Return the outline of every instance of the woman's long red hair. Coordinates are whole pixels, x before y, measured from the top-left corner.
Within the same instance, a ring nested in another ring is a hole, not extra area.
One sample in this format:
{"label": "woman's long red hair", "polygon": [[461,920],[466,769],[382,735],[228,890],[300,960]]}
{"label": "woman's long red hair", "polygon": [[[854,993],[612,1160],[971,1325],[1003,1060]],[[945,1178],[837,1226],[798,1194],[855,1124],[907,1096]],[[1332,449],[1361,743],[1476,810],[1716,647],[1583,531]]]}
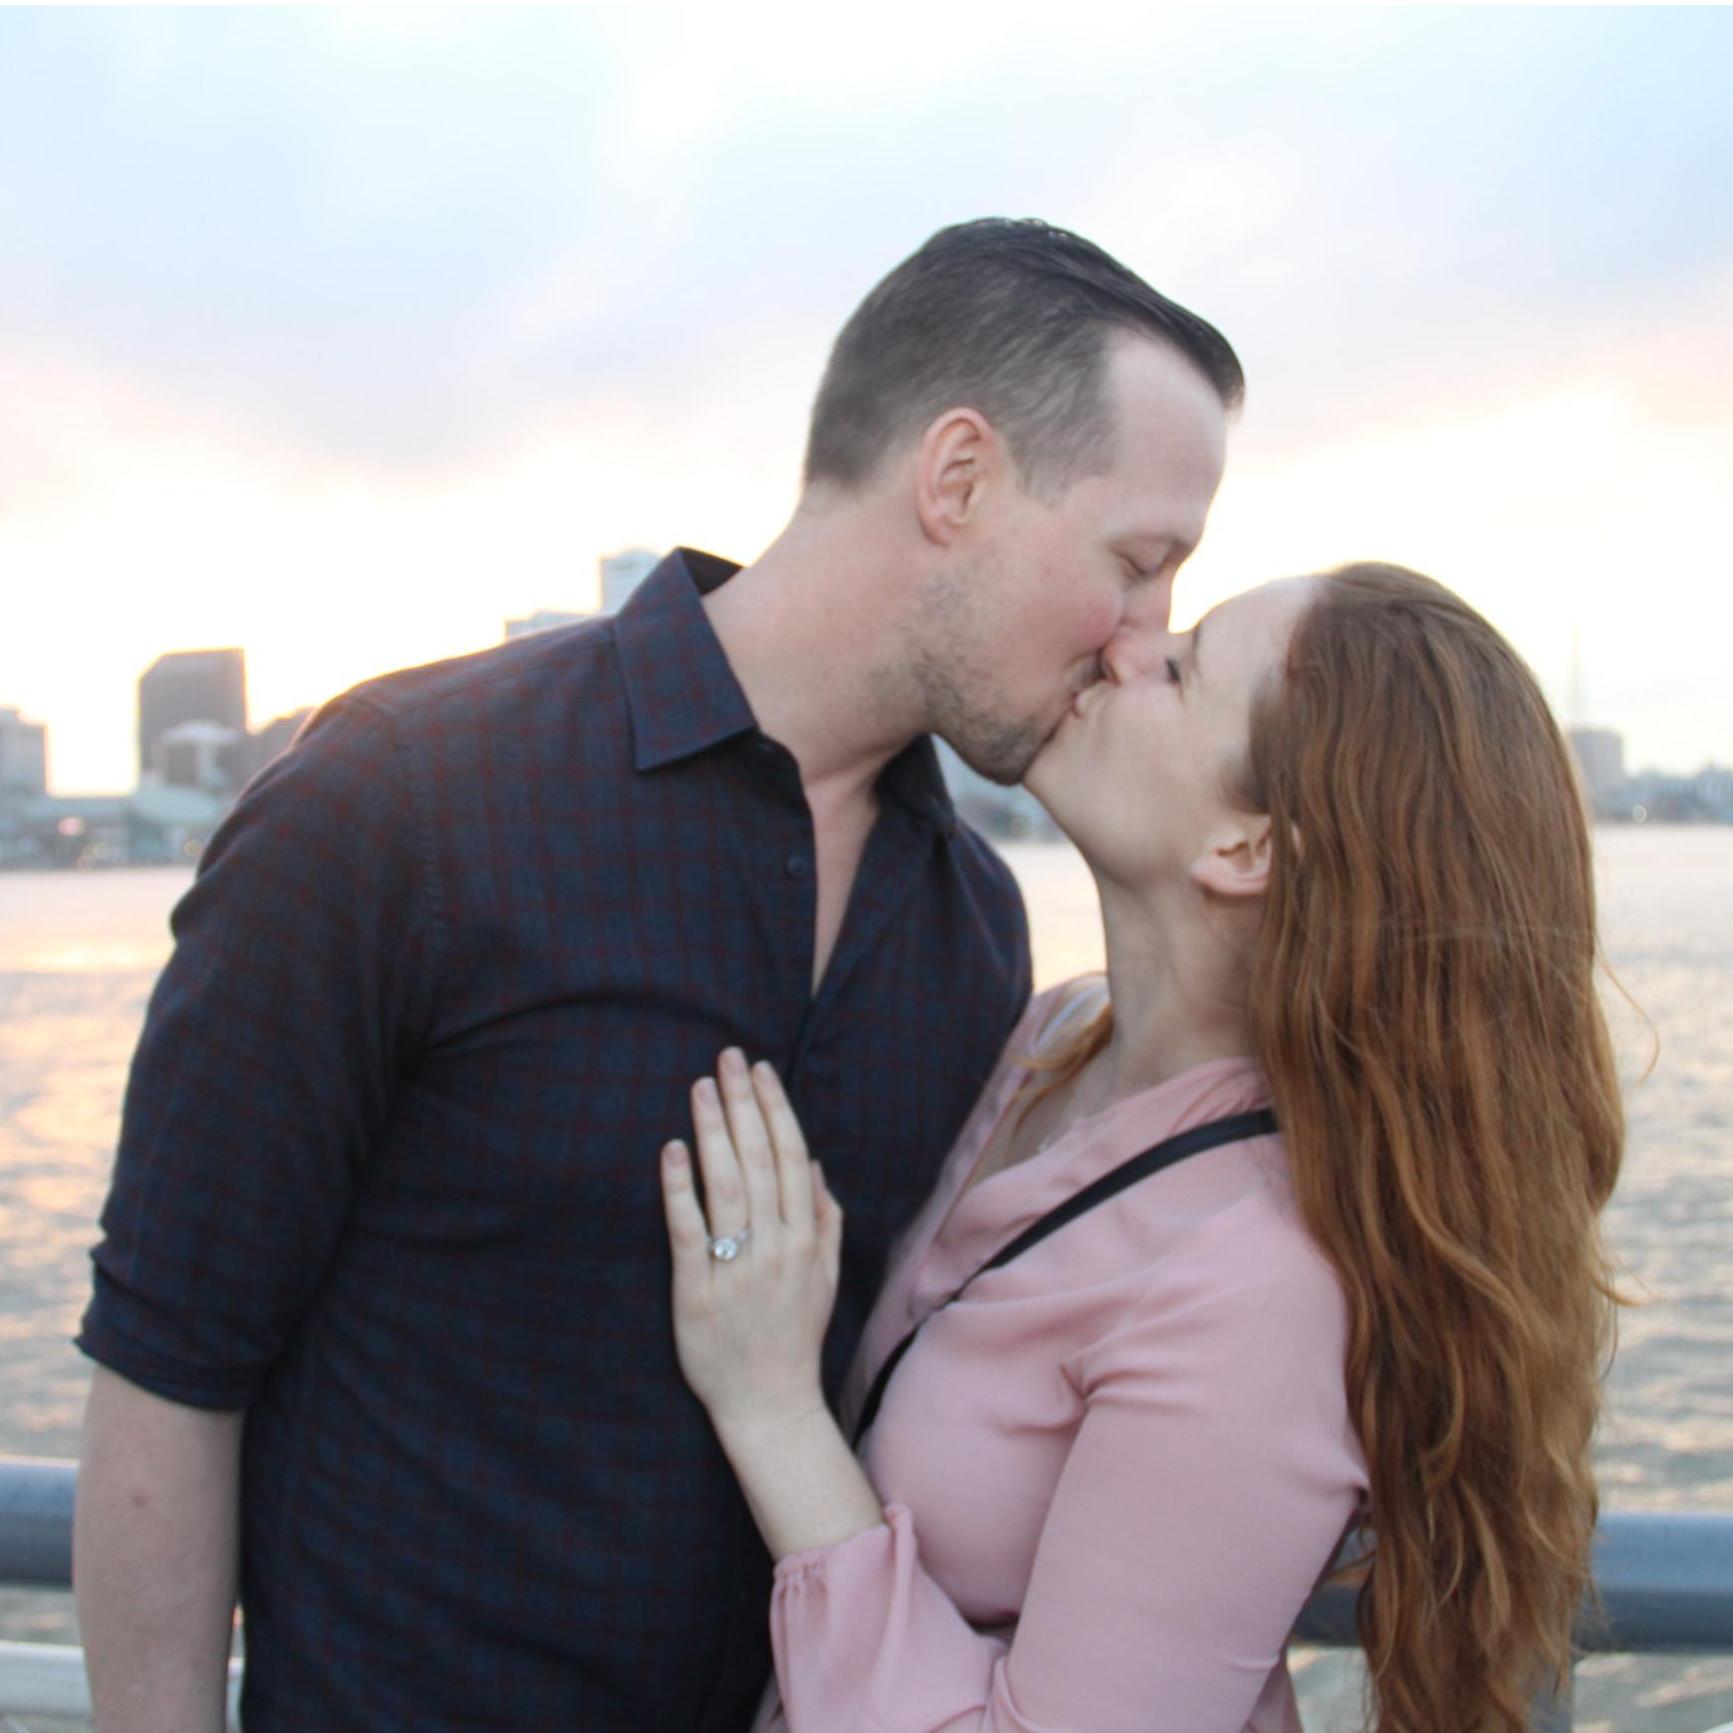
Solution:
{"label": "woman's long red hair", "polygon": [[1624,1123],[1610,1041],[1597,995],[1595,895],[1589,826],[1568,749],[1529,669],[1495,630],[1446,588],[1402,568],[1361,564],[1329,574],[1293,634],[1282,674],[1255,704],[1241,799],[1273,820],[1274,868],[1254,957],[1250,1005],[1253,1044],[1278,1107],[1304,1220],[1339,1272],[1350,1306],[1347,1396],[1370,1473],[1374,1549],[1358,1612],[1382,1733],[1518,1733],[1538,1686],[1568,1668],[1573,1622],[1588,1586],[1596,1496],[1589,1455],[1616,1302],[1597,1220],[1619,1173]]}
{"label": "woman's long red hair", "polygon": [[[1349,1304],[1346,1394],[1370,1475],[1373,1537],[1358,1606],[1377,1733],[1521,1733],[1537,1690],[1569,1668],[1574,1619],[1588,1590],[1596,1495],[1589,1454],[1616,1302],[1597,1221],[1619,1174],[1624,1124],[1609,1039],[1597,996],[1595,898],[1589,828],[1569,753],[1530,670],[1489,624],[1444,586],[1398,567],[1359,564],[1328,574],[1295,629],[1282,669],[1257,699],[1233,798],[1273,821],[1273,869],[1253,954],[1249,1009],[1253,1051],[1269,1079],[1305,1223],[1338,1272]],[[1057,1055],[1050,1088],[1106,1044],[1108,1011]]]}

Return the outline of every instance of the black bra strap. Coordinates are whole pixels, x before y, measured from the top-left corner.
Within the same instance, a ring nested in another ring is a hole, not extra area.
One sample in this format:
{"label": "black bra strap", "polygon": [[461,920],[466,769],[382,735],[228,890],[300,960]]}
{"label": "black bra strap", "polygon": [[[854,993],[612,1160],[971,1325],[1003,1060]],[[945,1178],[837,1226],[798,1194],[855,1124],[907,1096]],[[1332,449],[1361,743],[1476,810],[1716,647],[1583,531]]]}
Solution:
{"label": "black bra strap", "polygon": [[[996,1252],[927,1316],[953,1303],[977,1277],[1014,1260],[1046,1237],[1126,1188],[1186,1158],[1212,1148],[1277,1132],[1276,1116],[1267,1109],[1258,1109],[1212,1121],[1175,1135],[1133,1157],[1101,1176],[1055,1207]],[[852,1444],[857,1447],[875,1419],[892,1376],[921,1329],[918,1323],[895,1347],[878,1370],[853,1431]]]}

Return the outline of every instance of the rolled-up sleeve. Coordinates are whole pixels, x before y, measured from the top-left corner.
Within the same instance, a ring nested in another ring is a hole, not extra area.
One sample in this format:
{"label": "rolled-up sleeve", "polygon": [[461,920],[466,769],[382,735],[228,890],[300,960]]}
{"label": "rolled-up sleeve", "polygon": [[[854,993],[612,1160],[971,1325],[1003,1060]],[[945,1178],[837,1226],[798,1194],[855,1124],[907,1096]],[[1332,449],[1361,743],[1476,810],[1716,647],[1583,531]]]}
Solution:
{"label": "rolled-up sleeve", "polygon": [[1088,1404],[1047,1513],[1020,1618],[1008,1640],[974,1630],[921,1564],[916,1523],[893,1504],[883,1525],[825,1551],[785,1559],[777,1571],[771,1623],[783,1713],[792,1733],[1241,1733],[1273,1683],[1290,1628],[1358,1506],[1364,1482],[1341,1396],[1342,1306],[1333,1281],[1323,1268],[1175,1297],[1099,1342],[1076,1369]]}
{"label": "rolled-up sleeve", "polygon": [[396,1085],[430,1016],[440,917],[422,809],[387,716],[354,697],[323,710],[293,747],[255,779],[219,830],[172,921],[176,947],[153,995],[127,1087],[119,1149],[79,1345],[90,1357],[169,1400],[216,1409],[245,1407],[316,1294],[342,1230],[361,1168],[386,1128]]}

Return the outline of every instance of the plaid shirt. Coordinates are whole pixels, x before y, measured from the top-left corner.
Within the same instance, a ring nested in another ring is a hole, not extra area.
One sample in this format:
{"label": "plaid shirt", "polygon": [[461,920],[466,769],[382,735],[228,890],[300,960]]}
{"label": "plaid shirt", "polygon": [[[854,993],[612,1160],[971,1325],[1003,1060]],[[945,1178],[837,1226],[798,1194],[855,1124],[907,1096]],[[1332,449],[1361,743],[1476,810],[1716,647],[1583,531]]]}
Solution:
{"label": "plaid shirt", "polygon": [[813,830],[794,758],[759,731],[698,599],[736,568],[684,549],[666,559],[619,615],[370,682],[332,703],[241,798],[173,917],[177,947],[156,991],[133,1070],[81,1347],[132,1382],[185,1405],[249,1411],[243,1447],[242,1573],[249,1733],[304,1729],[733,1729],[747,1725],[767,1673],[768,1560],[673,1350],[656,1155],[665,1138],[689,1132],[687,1088],[730,1042],[777,1065],[848,1214],[848,1253],[826,1363],[833,1392],[875,1292],[890,1237],[916,1208],[1026,1001],[1030,981],[1022,904],[1006,868],[955,816],[924,738],[883,770],[880,811],[821,990],[810,991],[816,919]]}

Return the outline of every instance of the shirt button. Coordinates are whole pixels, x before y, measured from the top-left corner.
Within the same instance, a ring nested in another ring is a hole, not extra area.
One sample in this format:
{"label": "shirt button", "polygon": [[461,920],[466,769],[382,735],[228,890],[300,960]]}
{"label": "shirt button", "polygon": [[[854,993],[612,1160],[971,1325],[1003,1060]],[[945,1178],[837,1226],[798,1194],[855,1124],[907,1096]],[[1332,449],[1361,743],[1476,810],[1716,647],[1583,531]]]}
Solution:
{"label": "shirt button", "polygon": [[794,853],[788,856],[785,862],[785,871],[789,877],[798,880],[807,876],[811,869],[810,860],[804,854]]}

